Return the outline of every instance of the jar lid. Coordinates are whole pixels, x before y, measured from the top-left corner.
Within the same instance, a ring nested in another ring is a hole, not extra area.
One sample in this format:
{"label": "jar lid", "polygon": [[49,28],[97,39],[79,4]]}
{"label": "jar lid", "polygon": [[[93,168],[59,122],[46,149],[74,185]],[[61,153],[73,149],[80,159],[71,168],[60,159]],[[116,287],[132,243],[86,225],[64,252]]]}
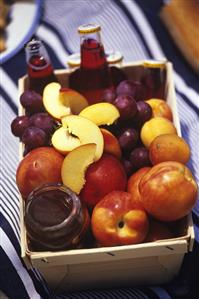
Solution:
{"label": "jar lid", "polygon": [[145,60],[143,63],[143,64],[145,67],[156,68],[161,68],[165,67],[165,65],[167,61],[166,59],[162,60]]}
{"label": "jar lid", "polygon": [[84,34],[91,33],[99,32],[101,29],[100,25],[91,23],[87,24],[85,24],[78,27],[78,31],[80,34]]}
{"label": "jar lid", "polygon": [[73,54],[68,56],[67,63],[70,67],[76,67],[80,66],[81,60],[80,53],[75,53]]}
{"label": "jar lid", "polygon": [[122,61],[123,60],[123,56],[119,51],[115,51],[111,50],[110,51],[106,51],[106,54],[107,62],[110,64],[118,63]]}

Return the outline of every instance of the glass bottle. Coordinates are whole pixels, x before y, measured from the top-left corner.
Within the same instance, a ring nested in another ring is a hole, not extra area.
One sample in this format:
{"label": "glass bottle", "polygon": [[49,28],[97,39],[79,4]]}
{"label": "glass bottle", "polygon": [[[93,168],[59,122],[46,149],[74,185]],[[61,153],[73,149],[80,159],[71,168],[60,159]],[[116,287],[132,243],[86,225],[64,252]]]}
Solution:
{"label": "glass bottle", "polygon": [[152,60],[148,60],[143,63],[143,65],[144,69],[142,79],[141,77],[141,82],[143,83],[145,91],[145,99],[147,100],[153,98],[165,99],[166,93],[166,61]]}
{"label": "glass bottle", "polygon": [[110,71],[106,57],[103,44],[102,44],[100,32],[101,32],[101,26],[94,24],[86,24],[88,25],[83,25],[78,28],[78,31],[80,35],[80,51],[81,61],[80,68],[74,71],[71,75],[69,79],[69,87],[75,89],[84,95],[87,99],[90,104],[96,103],[101,101],[101,95],[104,89],[110,88],[113,86],[112,83]]}
{"label": "glass bottle", "polygon": [[43,90],[46,85],[51,82],[57,82],[57,79],[54,73],[54,72],[49,56],[43,43],[39,40],[34,39],[32,40],[26,44],[25,49],[26,56],[27,70],[29,81],[29,89],[33,90],[37,92],[42,95],[43,94]]}
{"label": "glass bottle", "polygon": [[68,249],[69,248],[75,248],[79,247],[89,227],[90,221],[89,215],[87,209],[82,205],[78,196],[73,192],[62,184],[46,184],[32,191],[27,199],[25,210],[25,224],[31,250],[36,251],[51,250],[51,251]]}

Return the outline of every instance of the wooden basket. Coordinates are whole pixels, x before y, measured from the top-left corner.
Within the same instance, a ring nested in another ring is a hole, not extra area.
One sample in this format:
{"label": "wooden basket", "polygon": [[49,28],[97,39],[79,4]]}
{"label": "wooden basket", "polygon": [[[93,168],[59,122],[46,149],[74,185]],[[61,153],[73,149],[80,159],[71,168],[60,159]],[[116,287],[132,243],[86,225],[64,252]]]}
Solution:
{"label": "wooden basket", "polygon": [[[44,277],[50,287],[56,291],[88,289],[92,287],[97,289],[118,286],[149,285],[165,283],[173,279],[179,272],[185,253],[192,250],[194,237],[193,225],[191,215],[189,215],[184,219],[180,233],[180,237],[176,238],[153,242],[134,245],[85,249],[77,249],[54,252],[31,252],[28,247],[24,222],[24,202],[20,197],[21,207],[21,255],[28,267],[32,266],[38,269]],[[172,109],[174,121],[176,127],[179,135],[181,136],[179,119],[177,109],[174,84],[173,82],[172,63],[166,62],[167,78],[167,91],[166,100]],[[142,60],[141,62],[124,64],[122,68],[130,78],[138,79],[139,74],[138,69],[142,64]],[[56,74],[61,85],[66,87],[68,83],[68,77],[71,70],[56,70]],[[27,88],[28,80],[26,75],[19,80],[19,96]],[[22,160],[22,144],[20,144],[19,155]],[[19,108],[19,114],[23,114],[23,110],[21,106]]]}

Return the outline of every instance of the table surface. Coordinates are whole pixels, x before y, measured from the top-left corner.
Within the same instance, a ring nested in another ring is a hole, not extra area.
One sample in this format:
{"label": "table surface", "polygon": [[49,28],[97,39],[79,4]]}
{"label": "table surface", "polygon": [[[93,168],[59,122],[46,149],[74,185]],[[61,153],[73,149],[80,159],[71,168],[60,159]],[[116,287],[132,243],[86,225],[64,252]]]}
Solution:
{"label": "table surface", "polygon": [[[44,42],[55,69],[61,69],[66,68],[67,56],[79,51],[79,38],[76,27],[84,23],[95,22],[101,24],[102,30],[102,40],[106,50],[113,49],[121,52],[124,57],[124,62],[148,59],[167,59],[173,63],[178,110],[183,138],[188,142],[191,148],[191,158],[188,165],[199,183],[199,158],[198,153],[199,145],[198,141],[199,123],[199,93],[198,76],[187,62],[175,44],[173,40],[159,18],[158,14],[164,1],[156,0],[147,1],[139,0],[101,0],[97,1],[87,0],[83,1],[79,0],[45,0],[40,8],[40,14],[39,23],[35,25],[33,33]],[[1,169],[2,206],[0,211],[1,227],[1,241],[0,256],[2,260],[0,264],[0,289],[10,298],[16,299],[39,298],[132,298],[157,298],[166,299],[171,298],[196,299],[199,294],[199,240],[199,198],[192,212],[196,239],[193,252],[185,257],[182,269],[178,277],[172,282],[166,285],[120,288],[99,291],[93,290],[69,294],[53,294],[43,280],[39,272],[35,269],[27,270],[20,256],[19,238],[20,234],[19,219],[19,207],[18,192],[15,181],[15,173],[18,162],[18,139],[11,134],[10,123],[17,114],[19,98],[18,91],[18,79],[26,73],[25,54],[23,48],[1,65],[0,89],[2,97],[1,106],[1,136],[0,143],[2,164]]]}

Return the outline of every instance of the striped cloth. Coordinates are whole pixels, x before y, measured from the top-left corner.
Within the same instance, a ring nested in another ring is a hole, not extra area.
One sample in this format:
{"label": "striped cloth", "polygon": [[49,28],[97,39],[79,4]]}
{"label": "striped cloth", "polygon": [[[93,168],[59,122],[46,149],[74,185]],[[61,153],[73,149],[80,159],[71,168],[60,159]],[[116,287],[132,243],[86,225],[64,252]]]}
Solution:
{"label": "striped cloth", "polygon": [[[182,134],[189,144],[192,152],[189,166],[199,183],[199,158],[198,154],[199,148],[198,140],[199,124],[199,90],[198,77],[185,61],[171,39],[158,17],[158,12],[163,3],[158,0],[72,0],[45,0],[43,4],[40,22],[35,31],[35,35],[44,41],[55,69],[66,68],[67,55],[79,51],[79,37],[77,33],[77,27],[83,23],[94,22],[102,25],[102,37],[105,48],[118,50],[123,54],[125,62],[147,59],[159,59],[166,58],[174,64],[174,76]],[[28,270],[20,257],[20,244],[19,209],[18,192],[15,182],[15,173],[18,162],[18,139],[11,135],[10,124],[17,113],[19,97],[17,87],[18,79],[26,73],[25,53],[22,49],[19,53],[1,66],[0,80],[1,98],[1,136],[0,140],[1,158],[1,205],[0,216],[1,226],[0,238],[1,242],[0,253],[0,289],[11,299],[63,298],[68,299],[87,299],[91,298],[108,299],[123,299],[133,298],[137,299],[158,298],[164,299],[177,298],[199,298],[199,199],[193,210],[193,216],[196,239],[193,252],[185,257],[180,275],[171,284],[160,286],[119,288],[97,291],[85,291],[68,294],[55,295],[51,292],[37,270],[33,269]]]}

